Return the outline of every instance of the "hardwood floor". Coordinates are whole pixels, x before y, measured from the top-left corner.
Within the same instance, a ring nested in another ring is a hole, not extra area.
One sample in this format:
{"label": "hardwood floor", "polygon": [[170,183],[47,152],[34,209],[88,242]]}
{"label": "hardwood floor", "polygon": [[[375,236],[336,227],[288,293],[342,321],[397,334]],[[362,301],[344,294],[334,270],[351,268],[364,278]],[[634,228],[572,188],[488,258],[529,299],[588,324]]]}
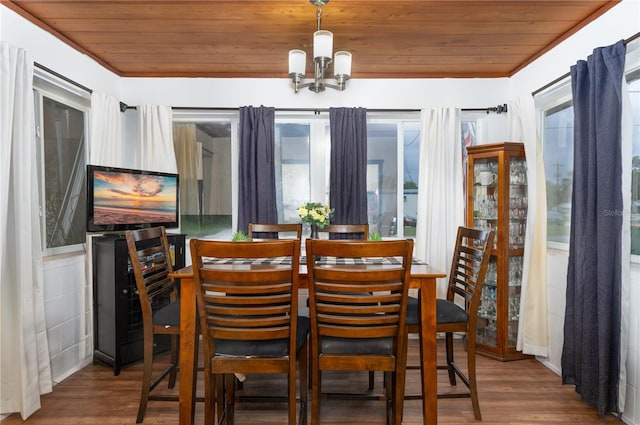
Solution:
{"label": "hardwood floor", "polygon": [[[571,386],[563,386],[559,377],[535,360],[523,360],[504,363],[478,356],[477,361],[480,403],[484,424],[495,425],[530,424],[603,424],[623,423],[613,416],[599,417],[596,411],[582,402]],[[141,362],[124,368],[119,376],[113,376],[112,369],[100,364],[94,364],[86,367],[54,387],[53,392],[42,397],[42,408],[25,422],[16,413],[1,421],[2,425],[24,424],[29,425],[117,425],[134,424],[138,405],[141,370]],[[330,399],[321,401],[321,425],[364,424],[385,425],[384,406],[381,401],[351,401]],[[268,405],[251,403],[239,405],[236,409],[236,424],[265,425],[280,425],[286,422],[285,404]],[[447,425],[475,424],[470,399],[446,399],[438,401],[438,423]],[[174,402],[150,401],[144,421],[146,425],[177,425],[178,405]],[[343,391],[346,384],[353,392],[366,391],[368,381],[367,373],[339,374],[326,374],[323,380],[323,389],[339,388]],[[286,378],[250,376],[244,384],[243,393],[273,393],[275,388],[284,392],[286,388]],[[405,401],[403,425],[422,424],[421,401]],[[419,388],[419,371],[409,371],[407,377],[407,392],[416,392]],[[451,391],[445,372],[441,371],[438,379],[440,391]],[[409,361],[415,360],[417,353],[416,340],[410,340]],[[203,422],[203,405],[199,402],[196,409],[196,423]],[[381,374],[377,373],[376,389],[381,389]],[[170,391],[162,384],[155,391]],[[462,345],[455,347],[463,356]],[[439,355],[444,351],[439,346]]]}

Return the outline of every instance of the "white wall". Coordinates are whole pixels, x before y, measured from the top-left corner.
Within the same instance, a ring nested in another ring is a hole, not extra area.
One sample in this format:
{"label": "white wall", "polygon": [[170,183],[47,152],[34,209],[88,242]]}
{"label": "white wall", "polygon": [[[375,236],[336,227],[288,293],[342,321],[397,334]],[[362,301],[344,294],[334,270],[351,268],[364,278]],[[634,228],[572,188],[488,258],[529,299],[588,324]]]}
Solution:
{"label": "white wall", "polygon": [[286,79],[217,79],[195,78],[122,78],[121,85],[123,96],[122,101],[129,105],[150,104],[162,104],[180,107],[236,107],[250,105],[262,105],[280,108],[327,108],[331,106],[365,107],[371,109],[416,109],[435,106],[457,106],[463,108],[481,108],[506,103],[508,94],[508,79],[384,79],[350,80],[344,93],[330,89],[317,94],[305,89],[296,94],[293,90],[290,81]]}
{"label": "white wall", "polygon": [[0,40],[7,42],[14,46],[23,48],[31,55],[35,62],[46,67],[95,91],[104,91],[119,97],[119,80],[117,76],[104,68],[92,59],[68,46],[49,33],[32,24],[14,12],[3,5],[0,9]]}
{"label": "white wall", "polygon": [[[509,79],[351,80],[345,92],[328,91],[317,95],[305,89],[295,95],[288,79],[171,79],[119,78],[84,55],[74,50],[5,7],[0,5],[0,40],[25,48],[37,62],[91,89],[110,93],[129,105],[154,104],[189,107],[233,107],[262,104],[279,108],[327,108],[331,106],[360,106],[372,109],[417,109],[435,106],[457,106],[463,108],[482,108],[505,103],[524,94],[528,94],[565,73],[577,60],[586,58],[595,47],[611,44],[640,31],[640,1],[624,0],[603,16]],[[89,315],[85,307],[91,303],[86,298],[90,292],[85,256],[47,259],[45,278],[46,313],[54,379],[63,379],[91,359],[86,326]],[[559,370],[562,341],[562,324],[564,313],[564,295],[567,260],[566,253],[549,251],[550,340],[551,354],[544,362],[555,371]],[[640,398],[638,371],[638,316],[636,311],[630,322],[631,336],[626,422],[630,424],[640,424]],[[486,120],[488,125],[481,135],[486,142],[506,140],[506,116],[491,115]],[[128,143],[135,143],[133,119],[127,111],[124,132]],[[633,270],[635,282],[632,298],[637,306],[640,272],[636,264]],[[64,286],[59,286],[62,276],[66,279]],[[70,316],[63,309],[73,311]],[[357,70],[357,57],[353,66]]]}

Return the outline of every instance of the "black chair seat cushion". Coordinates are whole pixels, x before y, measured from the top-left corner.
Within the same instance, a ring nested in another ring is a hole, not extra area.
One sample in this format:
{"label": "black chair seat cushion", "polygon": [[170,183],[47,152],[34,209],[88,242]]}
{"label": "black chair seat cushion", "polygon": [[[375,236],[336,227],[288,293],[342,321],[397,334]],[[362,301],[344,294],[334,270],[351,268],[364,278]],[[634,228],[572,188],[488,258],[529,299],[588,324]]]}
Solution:
{"label": "black chair seat cushion", "polygon": [[[436,299],[436,320],[438,324],[466,322],[468,321],[468,314],[461,307],[454,303],[445,299]],[[419,324],[419,300],[413,296],[408,298],[406,325],[414,325]]]}
{"label": "black chair seat cushion", "polygon": [[[216,351],[216,355],[233,356],[238,356],[243,357],[247,356],[264,357],[280,357],[288,355],[289,349],[289,344],[288,339],[247,341],[243,340],[229,340],[217,339],[215,343]],[[310,318],[298,316],[296,342],[298,352],[302,348],[306,341],[310,330]]]}
{"label": "black chair seat cushion", "polygon": [[173,302],[162,307],[153,312],[153,318],[152,320],[155,325],[173,326],[180,327],[180,303],[178,300],[177,302]]}
{"label": "black chair seat cushion", "polygon": [[324,354],[358,354],[365,355],[370,354],[389,355],[393,355],[393,339],[389,337],[381,338],[346,338],[322,337],[320,343],[320,352]]}

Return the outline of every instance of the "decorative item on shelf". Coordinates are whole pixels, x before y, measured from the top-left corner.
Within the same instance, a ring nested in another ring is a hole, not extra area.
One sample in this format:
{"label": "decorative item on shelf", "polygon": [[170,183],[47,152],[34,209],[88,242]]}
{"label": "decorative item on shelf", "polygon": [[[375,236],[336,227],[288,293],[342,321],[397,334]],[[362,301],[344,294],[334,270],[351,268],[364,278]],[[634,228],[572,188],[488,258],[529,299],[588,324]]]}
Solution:
{"label": "decorative item on shelf", "polygon": [[380,233],[376,231],[369,235],[369,240],[372,241],[382,241],[382,237]]}
{"label": "decorative item on shelf", "polygon": [[325,72],[332,61],[333,39],[333,35],[330,31],[320,30],[322,11],[322,6],[327,4],[330,0],[308,0],[317,7],[317,30],[313,36],[313,51],[314,75],[312,81],[305,82],[306,62],[306,52],[299,49],[294,49],[289,52],[289,77],[293,83],[296,94],[300,88],[308,87],[312,91],[316,93],[324,91],[326,87],[332,88],[341,91],[345,89],[346,81],[351,77],[351,68],[352,54],[346,51],[339,51],[335,53],[334,60],[334,72],[335,84],[328,82],[325,76]]}
{"label": "decorative item on shelf", "polygon": [[331,208],[328,205],[317,202],[307,202],[300,206],[297,211],[299,216],[304,223],[309,223],[311,227],[311,238],[318,239],[318,228],[323,228],[329,224],[335,210]]}

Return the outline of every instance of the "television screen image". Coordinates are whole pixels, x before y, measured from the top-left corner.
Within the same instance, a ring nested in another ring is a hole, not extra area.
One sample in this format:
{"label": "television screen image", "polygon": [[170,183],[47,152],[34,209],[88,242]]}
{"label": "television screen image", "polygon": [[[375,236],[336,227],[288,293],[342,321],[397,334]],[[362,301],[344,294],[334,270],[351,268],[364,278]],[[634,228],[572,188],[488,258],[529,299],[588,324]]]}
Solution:
{"label": "television screen image", "polygon": [[99,231],[124,230],[161,225],[168,227],[178,227],[178,175],[174,174],[96,166],[90,165],[88,169],[88,218],[87,227],[88,231]]}

